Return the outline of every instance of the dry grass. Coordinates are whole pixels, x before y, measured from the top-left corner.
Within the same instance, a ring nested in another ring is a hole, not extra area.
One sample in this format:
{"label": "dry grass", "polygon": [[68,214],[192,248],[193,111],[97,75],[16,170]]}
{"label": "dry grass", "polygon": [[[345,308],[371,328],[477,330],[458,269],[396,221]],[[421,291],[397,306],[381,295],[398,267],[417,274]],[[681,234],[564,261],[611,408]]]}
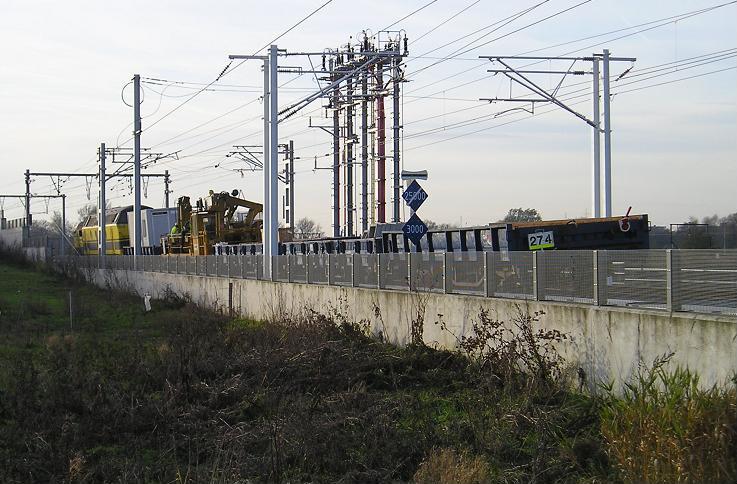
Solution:
{"label": "dry grass", "polygon": [[627,385],[623,398],[612,398],[603,406],[601,431],[608,444],[608,455],[624,482],[642,483],[737,483],[737,395],[734,388],[700,389],[698,376],[683,368],[668,370],[666,366],[672,355],[655,360],[652,367],[641,372],[633,383]]}
{"label": "dry grass", "polygon": [[418,484],[478,484],[490,482],[490,469],[488,463],[482,458],[478,456],[471,456],[464,452],[459,453],[451,449],[433,449],[429,456],[422,462],[414,476],[413,481]]}

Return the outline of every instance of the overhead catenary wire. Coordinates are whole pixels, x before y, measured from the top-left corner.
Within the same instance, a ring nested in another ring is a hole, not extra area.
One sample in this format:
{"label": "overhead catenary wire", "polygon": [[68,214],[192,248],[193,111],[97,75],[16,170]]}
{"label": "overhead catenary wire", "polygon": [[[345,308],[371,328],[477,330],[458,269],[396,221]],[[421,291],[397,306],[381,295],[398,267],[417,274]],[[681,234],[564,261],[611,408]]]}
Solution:
{"label": "overhead catenary wire", "polygon": [[[245,62],[245,59],[231,68],[232,60],[223,68],[215,79],[200,89],[156,120],[140,131],[142,133],[152,128],[190,102],[211,86],[216,83],[222,78],[231,73]],[[293,25],[260,48],[255,51],[252,55],[256,55],[263,50],[296,28],[328,5],[334,0],[327,0]],[[134,138],[130,137],[124,144]]]}

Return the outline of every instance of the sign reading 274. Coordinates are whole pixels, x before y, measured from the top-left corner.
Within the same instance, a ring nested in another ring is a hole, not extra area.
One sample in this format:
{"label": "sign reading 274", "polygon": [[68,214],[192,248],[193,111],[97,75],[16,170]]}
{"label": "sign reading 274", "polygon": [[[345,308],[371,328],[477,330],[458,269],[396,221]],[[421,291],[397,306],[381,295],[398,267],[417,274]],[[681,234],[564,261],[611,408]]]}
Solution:
{"label": "sign reading 274", "polygon": [[553,248],[555,247],[554,240],[553,231],[546,231],[542,232],[528,234],[528,244],[530,250],[535,250]]}

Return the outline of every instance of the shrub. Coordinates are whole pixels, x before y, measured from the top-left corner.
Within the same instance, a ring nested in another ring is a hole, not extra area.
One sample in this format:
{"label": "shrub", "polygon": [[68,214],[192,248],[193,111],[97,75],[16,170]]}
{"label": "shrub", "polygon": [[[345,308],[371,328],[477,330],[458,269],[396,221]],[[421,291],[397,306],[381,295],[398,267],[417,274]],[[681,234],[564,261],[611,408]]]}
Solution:
{"label": "shrub", "polygon": [[691,482],[732,483],[737,481],[737,427],[737,396],[735,390],[716,387],[700,389],[698,376],[681,367],[670,371],[665,368],[673,354],[656,359],[651,368],[641,371],[633,383],[626,384],[623,398],[613,397],[609,387],[609,396],[602,406],[601,430],[608,446],[608,456],[625,482],[658,483]]}

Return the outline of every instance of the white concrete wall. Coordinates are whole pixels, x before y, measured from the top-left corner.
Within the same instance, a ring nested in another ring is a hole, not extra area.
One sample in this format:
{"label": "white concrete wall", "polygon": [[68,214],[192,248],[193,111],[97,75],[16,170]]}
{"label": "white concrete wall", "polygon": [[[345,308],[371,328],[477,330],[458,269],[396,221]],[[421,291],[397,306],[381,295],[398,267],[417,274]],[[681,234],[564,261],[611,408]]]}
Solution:
{"label": "white concrete wall", "polygon": [[[121,286],[135,292],[160,297],[167,291],[189,296],[200,305],[221,310],[229,310],[229,283],[233,292],[233,310],[244,317],[257,320],[275,319],[311,310],[326,314],[336,311],[353,321],[367,321],[373,332],[391,342],[402,345],[408,343],[411,323],[424,308],[424,339],[427,344],[447,348],[456,348],[457,338],[467,333],[483,308],[491,317],[511,323],[519,312],[544,312],[538,324],[540,328],[557,329],[571,336],[571,340],[558,348],[571,367],[572,373],[579,367],[585,371],[589,388],[595,388],[595,382],[614,382],[618,387],[636,372],[640,363],[649,364],[657,357],[675,351],[673,362],[699,373],[703,385],[724,384],[737,373],[737,319],[728,317],[664,312],[560,303],[524,301],[444,294],[416,293],[346,287],[315,285],[145,272],[90,270],[88,274],[99,286]],[[443,320],[451,332],[443,331],[437,323]]]}

